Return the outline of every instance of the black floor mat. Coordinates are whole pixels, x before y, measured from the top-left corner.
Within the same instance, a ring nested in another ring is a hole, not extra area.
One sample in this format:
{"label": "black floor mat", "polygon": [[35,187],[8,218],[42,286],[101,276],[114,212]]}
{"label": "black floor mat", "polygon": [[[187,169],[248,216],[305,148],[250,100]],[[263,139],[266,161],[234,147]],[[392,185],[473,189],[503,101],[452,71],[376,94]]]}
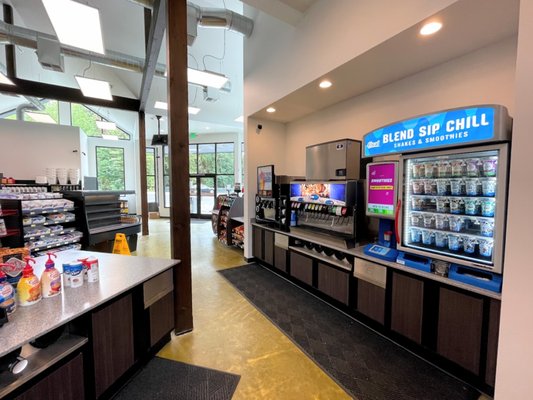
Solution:
{"label": "black floor mat", "polygon": [[336,381],[359,400],[468,400],[479,399],[479,392],[417,357],[308,293],[257,264],[251,264],[246,266],[218,271],[227,279],[265,315],[284,332]]}
{"label": "black floor mat", "polygon": [[149,400],[153,399],[162,400],[231,400],[241,376],[223,372],[156,357],[155,357],[134,377],[127,384],[114,398],[114,400]]}

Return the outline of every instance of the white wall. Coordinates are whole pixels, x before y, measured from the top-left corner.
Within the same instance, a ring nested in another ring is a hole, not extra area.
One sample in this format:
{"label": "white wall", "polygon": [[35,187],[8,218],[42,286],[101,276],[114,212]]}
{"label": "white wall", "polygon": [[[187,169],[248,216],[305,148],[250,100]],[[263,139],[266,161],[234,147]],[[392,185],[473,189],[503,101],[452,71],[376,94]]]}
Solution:
{"label": "white wall", "polygon": [[533,292],[531,286],[533,279],[533,268],[529,248],[532,237],[533,215],[530,211],[533,197],[533,189],[531,171],[533,149],[532,138],[533,116],[532,108],[533,102],[533,23],[533,1],[521,1],[516,74],[516,107],[514,118],[507,232],[505,255],[503,293],[495,395],[496,400],[521,399],[530,399],[533,395],[533,374],[531,364],[533,357]]}
{"label": "white wall", "polygon": [[37,175],[45,175],[46,167],[57,168],[81,168],[80,151],[80,129],[76,127],[30,122],[0,119],[0,171],[6,176],[24,180],[34,180]]}
{"label": "white wall", "polygon": [[370,49],[380,43],[455,2],[457,0],[404,0],[400,1],[390,0],[371,1],[365,0],[320,0],[312,6],[297,27],[290,26],[263,13],[259,13],[255,22],[253,35],[245,41],[244,53],[245,101],[245,115],[250,115],[278,99]]}
{"label": "white wall", "polygon": [[289,175],[305,175],[305,146],[342,138],[362,139],[363,135],[381,126],[417,115],[449,108],[478,104],[495,103],[507,106],[512,114],[514,107],[514,76],[516,53],[516,38],[509,38],[466,55],[385,86],[363,95],[347,100],[287,125],[287,135],[285,151],[286,169]]}
{"label": "white wall", "polygon": [[[251,226],[249,222],[250,218],[255,218],[254,209],[255,195],[257,191],[257,176],[256,174],[257,166],[275,164],[275,175],[287,175],[285,164],[286,128],[285,124],[273,122],[261,122],[262,128],[257,134],[257,126],[260,122],[249,117],[245,126],[245,131],[249,131],[245,141],[245,189],[244,210],[245,228],[245,232],[251,232]],[[246,234],[245,239],[244,258],[252,258],[252,245],[249,239],[250,235]]]}

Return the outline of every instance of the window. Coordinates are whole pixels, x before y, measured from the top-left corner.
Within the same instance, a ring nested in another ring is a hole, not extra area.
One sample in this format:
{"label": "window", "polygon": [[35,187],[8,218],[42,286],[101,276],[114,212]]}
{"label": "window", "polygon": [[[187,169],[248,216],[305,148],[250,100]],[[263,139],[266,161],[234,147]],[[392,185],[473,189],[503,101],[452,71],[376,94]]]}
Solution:
{"label": "window", "polygon": [[[24,110],[24,121],[43,123],[58,124],[59,122],[59,102],[56,100],[41,99],[40,102],[44,108],[41,110],[36,108]],[[2,114],[1,118],[13,120],[17,120],[16,113],[16,109],[12,109]]]}
{"label": "window", "polygon": [[104,147],[96,146],[96,164],[98,187],[99,190],[125,190],[125,175],[124,152],[124,148],[110,147]]}
{"label": "window", "polygon": [[130,135],[121,129],[119,128],[112,130],[102,130],[96,125],[96,121],[107,121],[107,120],[84,105],[72,103],[71,106],[71,125],[81,128],[88,137],[102,137],[103,134],[111,136],[115,136],[123,140],[130,140]]}
{"label": "window", "polygon": [[217,194],[222,194],[231,192],[234,186],[235,178],[235,164],[234,143],[209,143],[207,144],[193,144],[189,145],[189,162],[190,166],[189,171],[190,175],[205,174],[216,175],[216,188]]}
{"label": "window", "polygon": [[147,187],[147,195],[149,203],[157,203],[158,201],[157,191],[156,172],[156,149],[153,147],[146,147],[146,165]]}

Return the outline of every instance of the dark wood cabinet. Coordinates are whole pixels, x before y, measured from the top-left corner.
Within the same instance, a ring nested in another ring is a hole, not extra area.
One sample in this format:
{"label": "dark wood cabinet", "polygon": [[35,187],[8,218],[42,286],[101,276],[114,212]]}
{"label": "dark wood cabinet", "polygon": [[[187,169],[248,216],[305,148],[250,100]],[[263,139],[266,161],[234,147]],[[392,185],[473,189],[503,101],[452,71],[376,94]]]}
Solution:
{"label": "dark wood cabinet", "polygon": [[482,333],[483,313],[483,299],[477,296],[473,296],[453,290],[441,287],[439,297],[439,308],[437,346],[437,352],[452,361],[475,374],[479,374]]}
{"label": "dark wood cabinet", "polygon": [[56,370],[39,381],[29,389],[14,399],[17,400],[41,400],[45,399],[64,400],[83,400],[85,396],[83,366],[83,354],[79,354],[71,360]]}
{"label": "dark wood cabinet", "polygon": [[290,275],[299,280],[311,286],[313,283],[313,260],[310,258],[293,251],[291,251],[290,256]]}
{"label": "dark wood cabinet", "polygon": [[398,273],[392,272],[391,321],[391,330],[392,330],[406,337],[419,344],[422,342],[422,323],[424,295],[424,283],[422,280]]}
{"label": "dark wood cabinet", "polygon": [[153,346],[167,335],[170,340],[169,332],[174,328],[174,292],[170,292],[162,298],[149,307],[150,325],[150,345]]}
{"label": "dark wood cabinet", "polygon": [[92,313],[92,336],[95,377],[95,386],[96,396],[98,397],[129,369],[134,363],[133,313],[132,306],[132,295],[128,294],[97,311]]}
{"label": "dark wood cabinet", "polygon": [[252,233],[253,233],[252,237],[253,243],[252,242],[253,248],[253,256],[256,258],[260,260],[264,260],[263,251],[263,234],[264,230],[253,225],[252,229]]}
{"label": "dark wood cabinet", "polygon": [[496,367],[500,320],[501,302],[498,300],[491,299],[489,303],[489,317],[488,328],[486,361],[485,382],[494,388],[495,383]]}
{"label": "dark wood cabinet", "polygon": [[264,236],[264,256],[263,260],[270,265],[274,265],[274,232],[265,229],[263,234]]}
{"label": "dark wood cabinet", "polygon": [[287,250],[277,246],[274,246],[274,261],[273,266],[278,269],[284,272],[287,272]]}
{"label": "dark wood cabinet", "polygon": [[366,316],[384,325],[386,290],[378,286],[361,279],[358,279],[357,284],[357,311]]}
{"label": "dark wood cabinet", "polygon": [[349,301],[349,284],[350,276],[349,272],[339,270],[323,263],[319,262],[318,265],[318,290],[336,300],[347,305]]}

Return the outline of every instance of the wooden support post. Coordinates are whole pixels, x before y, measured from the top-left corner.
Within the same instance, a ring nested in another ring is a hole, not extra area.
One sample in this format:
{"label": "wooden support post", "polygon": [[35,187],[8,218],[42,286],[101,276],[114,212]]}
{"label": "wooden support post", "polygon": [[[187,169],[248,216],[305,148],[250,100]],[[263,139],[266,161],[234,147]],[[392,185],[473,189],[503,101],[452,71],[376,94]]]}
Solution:
{"label": "wooden support post", "polygon": [[[16,77],[16,65],[15,46],[11,44],[6,44],[5,47],[6,71],[6,76],[11,79]],[[3,10],[4,22],[10,24],[14,24],[13,17],[13,12],[12,7],[8,4],[3,4]]]}
{"label": "wooden support post", "polygon": [[193,330],[192,301],[190,219],[189,200],[189,146],[188,123],[188,94],[187,71],[187,0],[167,0],[167,82],[169,138],[170,186],[171,250],[172,258],[181,260],[181,264],[175,267],[174,274],[175,314],[175,334],[181,334]]}
{"label": "wooden support post", "polygon": [[139,160],[141,200],[141,219],[142,235],[145,236],[149,234],[148,217],[147,181],[147,174],[146,151],[146,128],[145,115],[144,111],[139,111]]}

